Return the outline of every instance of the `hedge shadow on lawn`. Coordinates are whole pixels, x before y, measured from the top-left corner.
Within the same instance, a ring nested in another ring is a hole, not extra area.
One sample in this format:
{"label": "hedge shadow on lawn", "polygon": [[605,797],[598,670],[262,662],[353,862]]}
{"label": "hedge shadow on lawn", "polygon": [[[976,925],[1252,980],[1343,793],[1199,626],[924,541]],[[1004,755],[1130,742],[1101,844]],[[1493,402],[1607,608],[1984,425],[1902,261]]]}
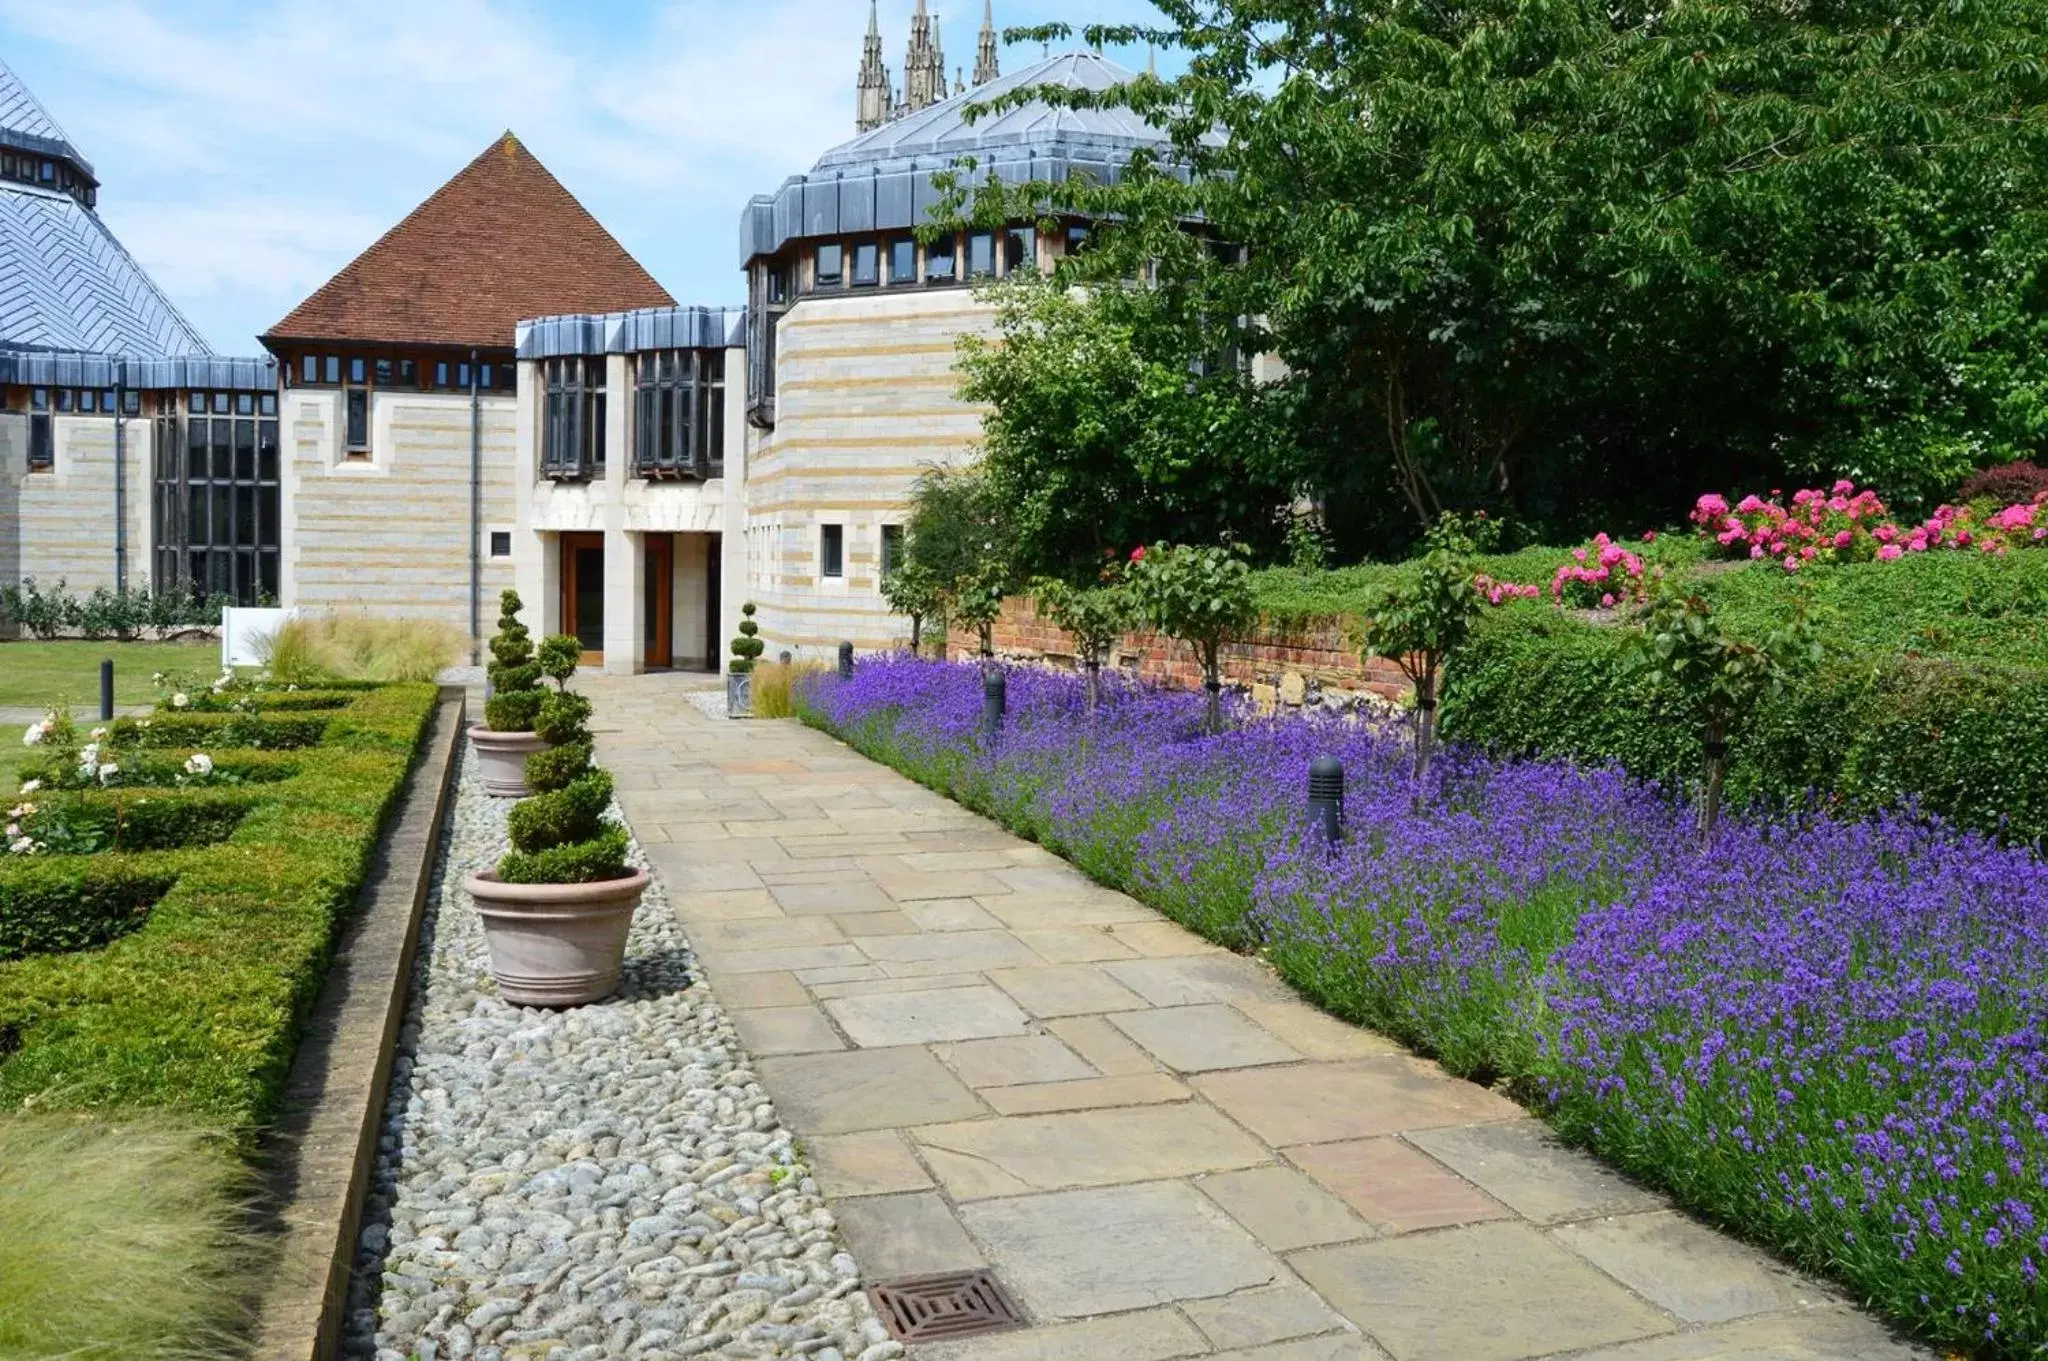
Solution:
{"label": "hedge shadow on lawn", "polygon": [[87,857],[65,857],[28,863],[0,885],[0,961],[97,948],[142,926],[157,903],[177,881],[178,872],[171,862],[140,859],[112,865]]}

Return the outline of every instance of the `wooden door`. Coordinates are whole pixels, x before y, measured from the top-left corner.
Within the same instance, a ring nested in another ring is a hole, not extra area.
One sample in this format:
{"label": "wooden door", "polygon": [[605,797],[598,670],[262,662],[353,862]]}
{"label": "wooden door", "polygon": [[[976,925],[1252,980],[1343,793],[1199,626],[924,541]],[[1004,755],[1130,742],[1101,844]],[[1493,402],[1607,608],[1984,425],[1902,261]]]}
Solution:
{"label": "wooden door", "polygon": [[561,615],[563,632],[576,636],[582,648],[581,664],[601,666],[604,658],[604,536],[600,533],[578,532],[561,534]]}
{"label": "wooden door", "polygon": [[673,623],[674,536],[666,533],[649,533],[644,536],[644,665],[649,668],[667,668],[673,665],[672,627]]}

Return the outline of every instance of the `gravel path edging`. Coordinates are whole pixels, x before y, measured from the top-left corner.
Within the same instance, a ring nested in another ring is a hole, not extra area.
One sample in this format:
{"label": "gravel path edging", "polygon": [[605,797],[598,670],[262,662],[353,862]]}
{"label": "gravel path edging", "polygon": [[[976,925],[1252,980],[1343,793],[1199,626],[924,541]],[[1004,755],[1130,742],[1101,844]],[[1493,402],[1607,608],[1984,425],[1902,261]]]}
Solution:
{"label": "gravel path edging", "polygon": [[502,854],[509,800],[488,799],[465,752],[392,1072],[343,1329],[342,1356],[352,1361],[603,1361],[613,1358],[812,1358],[816,1361],[894,1361],[905,1354],[874,1315],[829,1209],[753,1071],[729,1019],[704,985],[657,876],[636,914],[620,993],[595,1005],[559,1012],[510,1006],[497,998],[474,905],[460,889],[462,875]]}

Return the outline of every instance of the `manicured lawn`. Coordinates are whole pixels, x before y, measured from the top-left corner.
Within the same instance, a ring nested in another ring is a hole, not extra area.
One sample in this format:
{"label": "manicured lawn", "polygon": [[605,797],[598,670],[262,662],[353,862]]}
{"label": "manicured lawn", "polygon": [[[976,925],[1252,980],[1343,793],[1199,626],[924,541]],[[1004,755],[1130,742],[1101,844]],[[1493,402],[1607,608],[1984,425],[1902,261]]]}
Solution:
{"label": "manicured lawn", "polygon": [[12,794],[17,787],[17,768],[21,759],[29,750],[22,745],[23,726],[0,724],[0,797]]}
{"label": "manicured lawn", "polygon": [[19,641],[0,643],[0,706],[30,706],[69,703],[83,717],[98,702],[99,664],[105,658],[114,659],[117,705],[147,704],[157,699],[150,676],[158,671],[213,675],[219,666],[220,644],[215,640],[170,642],[66,641]]}

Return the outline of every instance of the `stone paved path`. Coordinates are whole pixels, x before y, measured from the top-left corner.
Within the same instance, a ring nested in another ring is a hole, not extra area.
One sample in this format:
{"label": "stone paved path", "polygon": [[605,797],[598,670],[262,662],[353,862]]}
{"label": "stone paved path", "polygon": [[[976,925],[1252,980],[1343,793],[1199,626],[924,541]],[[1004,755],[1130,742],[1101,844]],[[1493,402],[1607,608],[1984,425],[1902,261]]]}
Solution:
{"label": "stone paved path", "polygon": [[916,1349],[925,1361],[1140,1361],[1210,1355],[1240,1361],[1505,1361],[1558,1355],[1610,1361],[1876,1361],[1924,1356],[1820,1286],[1671,1210],[1663,1200],[1555,1143],[1519,1106],[1299,1002],[1262,964],[1227,953],[945,799],[793,722],[710,720],[686,696],[706,677],[591,678],[603,762],[618,774],[619,798],[782,1116],[798,1133],[867,1279],[992,1265],[1032,1319],[1030,1330]]}

